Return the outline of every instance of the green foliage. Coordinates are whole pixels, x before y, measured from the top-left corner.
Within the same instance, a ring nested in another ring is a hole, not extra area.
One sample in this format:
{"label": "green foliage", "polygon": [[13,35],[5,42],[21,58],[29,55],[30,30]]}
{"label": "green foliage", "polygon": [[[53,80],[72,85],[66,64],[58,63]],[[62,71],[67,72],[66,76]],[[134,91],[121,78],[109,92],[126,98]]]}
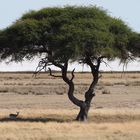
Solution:
{"label": "green foliage", "polygon": [[34,46],[34,45],[38,39],[38,35],[40,34],[36,34],[36,30],[40,29],[36,26],[36,22],[32,21],[34,20],[29,20],[27,21],[19,21],[14,24],[10,27],[5,29],[1,34],[2,34],[0,41],[1,42],[2,40],[1,46],[2,50],[2,54],[1,58],[4,59],[11,55],[12,56],[12,60],[16,60],[18,61],[22,60],[22,56],[23,58],[26,54],[23,55],[22,53],[26,53],[22,51],[24,50],[28,50],[28,47]]}
{"label": "green foliage", "polygon": [[[123,60],[128,59],[129,55],[129,51],[135,55],[135,48],[139,49],[138,47],[139,41],[138,37],[122,20],[113,18],[108,15],[106,11],[100,8],[96,7],[67,7],[61,8],[56,7],[52,8],[45,8],[38,11],[31,11],[25,14],[17,21],[11,26],[7,28],[0,32],[0,38],[1,60],[11,56],[11,60],[16,61],[21,61],[25,58],[29,59],[39,54],[46,53],[51,50],[53,54],[54,59],[61,63],[71,59],[76,60],[85,56],[85,54],[96,57],[100,56],[104,56],[109,59],[113,59],[117,57]],[[136,40],[137,46],[135,43]]]}
{"label": "green foliage", "polygon": [[134,33],[136,34],[132,34],[130,37],[129,46],[128,44],[128,49],[132,54],[134,57],[136,57],[134,56],[140,57],[140,34]]}

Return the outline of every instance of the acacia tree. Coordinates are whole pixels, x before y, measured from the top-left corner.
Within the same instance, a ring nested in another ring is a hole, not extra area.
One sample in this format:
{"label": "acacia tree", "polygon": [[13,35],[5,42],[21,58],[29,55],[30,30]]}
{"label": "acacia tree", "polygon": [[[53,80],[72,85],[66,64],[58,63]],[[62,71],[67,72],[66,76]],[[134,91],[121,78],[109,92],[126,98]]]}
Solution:
{"label": "acacia tree", "polygon": [[[0,32],[0,44],[1,60],[8,58],[12,61],[22,61],[25,59],[23,58],[30,59],[37,55],[44,56],[40,61],[36,72],[38,72],[52,65],[53,65],[61,69],[61,76],[55,76],[49,67],[49,72],[51,76],[56,77],[60,77],[67,83],[68,87],[68,96],[71,101],[80,108],[80,112],[77,116],[76,120],[83,121],[87,120],[88,114],[90,107],[91,102],[95,94],[95,88],[97,84],[100,77],[99,71],[100,65],[104,58],[111,60],[115,58],[119,58],[121,62],[124,62],[131,59],[135,56],[139,56],[140,52],[139,42],[140,36],[138,33],[133,32],[122,20],[114,18],[109,16],[105,10],[95,7],[68,7],[60,8],[54,7],[56,8],[48,8],[42,9],[38,11],[31,11],[25,14],[18,20],[9,27],[1,31]],[[71,77],[68,76],[68,65],[70,61],[77,61],[80,63],[86,64],[90,67],[92,76],[92,81],[88,89],[85,93],[85,100],[80,100],[74,96],[74,89],[75,89],[73,80],[74,78],[74,69],[71,73]]]}

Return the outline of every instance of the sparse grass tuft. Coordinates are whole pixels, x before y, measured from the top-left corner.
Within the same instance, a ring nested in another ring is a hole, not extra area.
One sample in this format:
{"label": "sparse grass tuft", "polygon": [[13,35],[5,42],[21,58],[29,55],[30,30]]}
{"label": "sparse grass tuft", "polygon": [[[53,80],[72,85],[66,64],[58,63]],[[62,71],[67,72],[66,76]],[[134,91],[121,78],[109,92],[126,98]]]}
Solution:
{"label": "sparse grass tuft", "polygon": [[102,94],[110,94],[112,93],[108,90],[106,89],[102,91]]}

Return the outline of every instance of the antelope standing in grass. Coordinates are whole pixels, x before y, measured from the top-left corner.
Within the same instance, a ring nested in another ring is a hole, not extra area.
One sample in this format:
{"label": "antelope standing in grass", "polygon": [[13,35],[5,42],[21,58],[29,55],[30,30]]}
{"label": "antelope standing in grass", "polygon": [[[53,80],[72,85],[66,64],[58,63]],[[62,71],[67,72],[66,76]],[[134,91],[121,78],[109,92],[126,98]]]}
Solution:
{"label": "antelope standing in grass", "polygon": [[19,112],[15,112],[18,114],[9,114],[9,117],[12,119],[16,119],[19,114]]}

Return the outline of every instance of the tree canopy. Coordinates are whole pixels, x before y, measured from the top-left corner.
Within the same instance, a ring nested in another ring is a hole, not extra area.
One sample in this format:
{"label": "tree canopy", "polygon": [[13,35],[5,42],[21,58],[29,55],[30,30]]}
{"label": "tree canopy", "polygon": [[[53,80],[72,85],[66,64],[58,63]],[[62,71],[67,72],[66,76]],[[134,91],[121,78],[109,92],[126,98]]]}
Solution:
{"label": "tree canopy", "polygon": [[0,32],[0,39],[1,59],[6,59],[4,58],[10,57],[12,61],[21,61],[25,58],[30,59],[39,54],[51,52],[53,54],[53,58],[58,61],[63,63],[66,60],[78,60],[82,58],[87,54],[95,57],[104,56],[109,59],[119,58],[123,60],[129,59],[131,55],[139,56],[140,50],[140,35],[132,31],[122,20],[114,18],[108,15],[106,11],[100,8],[96,7],[67,7],[61,8],[55,7],[53,8],[45,8],[38,11],[31,11],[25,14],[13,24]]}

